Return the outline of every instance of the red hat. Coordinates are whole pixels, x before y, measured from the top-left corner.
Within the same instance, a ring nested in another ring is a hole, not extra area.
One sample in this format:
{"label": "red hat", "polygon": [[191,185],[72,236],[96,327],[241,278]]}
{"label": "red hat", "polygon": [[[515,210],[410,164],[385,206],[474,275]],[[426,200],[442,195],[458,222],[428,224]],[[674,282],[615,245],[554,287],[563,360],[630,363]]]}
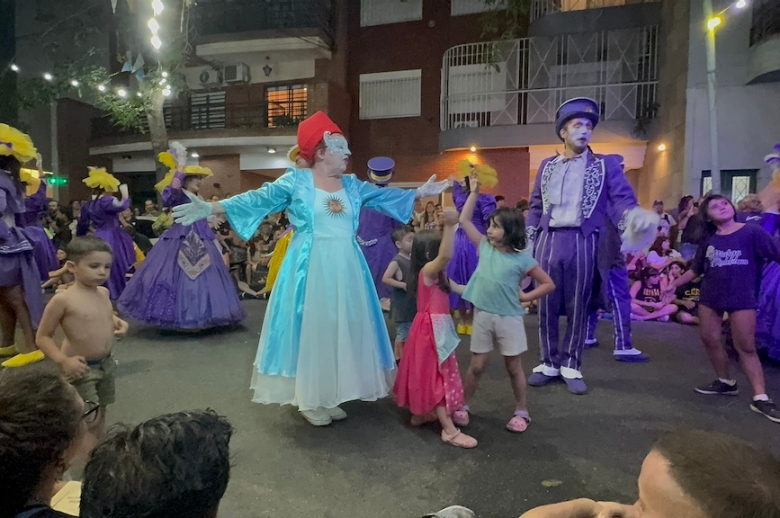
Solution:
{"label": "red hat", "polygon": [[323,111],[317,111],[316,113],[301,122],[298,127],[297,134],[297,143],[300,149],[300,156],[310,163],[313,159],[315,150],[323,138],[325,132],[336,133],[342,134],[341,130]]}

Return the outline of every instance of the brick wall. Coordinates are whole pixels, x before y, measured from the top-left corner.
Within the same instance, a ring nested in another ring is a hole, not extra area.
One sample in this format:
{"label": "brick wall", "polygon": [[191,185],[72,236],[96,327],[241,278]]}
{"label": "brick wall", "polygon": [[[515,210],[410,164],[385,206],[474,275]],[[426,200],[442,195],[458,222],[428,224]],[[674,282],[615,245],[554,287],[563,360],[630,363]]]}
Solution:
{"label": "brick wall", "polygon": [[[360,176],[365,175],[366,161],[373,156],[388,156],[397,161],[397,181],[422,181],[435,172],[448,175],[456,161],[450,153],[439,154],[439,130],[442,57],[445,51],[455,45],[479,41],[481,34],[480,15],[451,17],[449,1],[423,2],[423,20],[360,28],[360,2],[354,1],[349,4],[349,40],[347,93],[351,108],[349,135],[353,158],[352,171]],[[404,70],[422,69],[421,104],[421,116],[395,119],[359,120],[359,74]]]}
{"label": "brick wall", "polygon": [[269,176],[249,171],[241,171],[240,178],[241,176],[241,190],[234,193],[244,192],[257,189],[267,182],[272,182],[282,174],[285,170],[279,169],[277,170],[271,170],[271,172],[276,173],[274,176]]}
{"label": "brick wall", "polygon": [[[230,194],[234,195],[243,192],[242,185],[242,174],[240,170],[240,159],[239,155],[226,155],[222,156],[211,156],[199,159],[199,165],[210,168],[213,172],[214,176],[204,179],[201,190],[202,196],[207,197],[215,194],[223,198]],[[219,187],[214,186],[219,183]]]}
{"label": "brick wall", "polygon": [[59,188],[58,198],[64,205],[75,199],[88,199],[91,193],[89,188],[84,185],[82,180],[88,176],[88,166],[105,167],[111,172],[112,161],[101,157],[89,155],[90,119],[104,115],[100,110],[82,102],[73,99],[63,98],[57,102],[58,164],[57,171],[60,176],[68,177],[68,185]]}

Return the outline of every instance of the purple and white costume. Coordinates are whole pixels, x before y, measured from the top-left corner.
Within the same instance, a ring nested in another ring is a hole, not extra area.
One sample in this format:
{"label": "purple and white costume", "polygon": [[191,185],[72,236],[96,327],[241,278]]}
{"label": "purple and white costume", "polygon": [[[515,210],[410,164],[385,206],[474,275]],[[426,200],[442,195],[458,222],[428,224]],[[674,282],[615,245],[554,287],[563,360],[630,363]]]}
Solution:
{"label": "purple and white costume", "polygon": [[396,220],[370,208],[361,208],[357,233],[357,240],[364,255],[373,279],[376,290],[380,299],[385,298],[391,298],[392,288],[382,282],[383,275],[389,264],[398,252],[392,237],[392,232],[402,224]]}
{"label": "purple and white costume", "polygon": [[[470,240],[463,229],[459,227],[455,234],[454,255],[447,268],[447,274],[454,282],[466,286],[477,267],[478,259],[477,248]],[[485,235],[490,222],[489,217],[496,208],[496,201],[494,196],[490,194],[479,194],[477,202],[472,218],[472,222],[481,234]],[[452,189],[453,201],[458,212],[462,212],[463,207],[469,194],[459,182],[455,182]],[[471,310],[473,306],[467,301],[456,294],[450,293],[450,308],[456,310]]]}

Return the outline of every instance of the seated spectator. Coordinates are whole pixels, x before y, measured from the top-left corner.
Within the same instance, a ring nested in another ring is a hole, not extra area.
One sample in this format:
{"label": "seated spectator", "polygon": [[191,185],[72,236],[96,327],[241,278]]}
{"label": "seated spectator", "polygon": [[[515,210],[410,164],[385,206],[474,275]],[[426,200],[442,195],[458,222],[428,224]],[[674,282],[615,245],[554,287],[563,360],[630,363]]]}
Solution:
{"label": "seated spectator", "polygon": [[516,209],[520,210],[522,213],[524,218],[527,217],[528,212],[530,207],[530,203],[528,199],[524,198],[521,198],[516,205]]}
{"label": "seated spectator", "polygon": [[[697,277],[690,282],[677,288],[673,302],[678,307],[678,311],[675,315],[675,319],[682,324],[695,325],[699,324],[698,312],[700,291],[701,281],[701,277]],[[682,269],[680,275],[685,272]]]}
{"label": "seated spectator", "polygon": [[49,507],[58,480],[68,468],[69,464],[75,457],[86,429],[86,422],[96,417],[97,404],[84,402],[73,387],[48,362],[22,368],[6,369],[0,373],[0,518],[27,516],[38,518],[53,518],[70,516],[54,510]]}
{"label": "seated spectator", "polygon": [[631,281],[639,280],[641,271],[646,267],[646,254],[642,251],[636,251],[634,252],[629,252],[625,253],[626,267]]}
{"label": "seated spectator", "polygon": [[495,195],[496,206],[497,208],[501,208],[506,207],[506,202],[505,197],[501,195],[497,195],[496,197]]}
{"label": "seated spectator", "polygon": [[669,321],[670,317],[677,311],[677,306],[668,301],[664,300],[664,294],[666,290],[666,280],[657,269],[648,266],[642,270],[641,276],[640,280],[635,281],[630,290],[632,298],[631,309],[631,317],[635,320],[656,320],[665,322]]}
{"label": "seated spectator", "polygon": [[709,432],[692,430],[665,433],[655,444],[643,462],[638,480],[638,499],[632,506],[582,499],[540,507],[524,513],[521,518],[726,518],[746,517],[779,518],[780,512],[780,462],[769,453],[740,440],[725,435]]}
{"label": "seated spectator", "polygon": [[761,200],[757,194],[749,194],[740,200],[737,205],[736,221],[742,223],[746,223],[762,225],[764,208],[763,208]]}
{"label": "seated spectator", "polygon": [[144,211],[143,215],[149,217],[158,217],[162,212],[157,206],[152,199],[146,199],[144,203]]}
{"label": "seated spectator", "polygon": [[154,233],[157,237],[161,236],[163,233],[172,227],[174,223],[174,219],[171,213],[171,208],[167,208],[157,217],[152,225],[152,229]]}
{"label": "seated spectator", "polygon": [[115,518],[166,517],[215,518],[229,480],[230,470],[229,444],[233,431],[229,421],[212,411],[174,413],[154,418],[135,427],[118,427],[91,454],[84,472],[80,512],[82,518]]}
{"label": "seated spectator", "polygon": [[655,268],[661,272],[676,259],[682,258],[681,257],[680,253],[672,248],[670,239],[666,236],[658,236],[651,247],[647,257],[646,264]]}

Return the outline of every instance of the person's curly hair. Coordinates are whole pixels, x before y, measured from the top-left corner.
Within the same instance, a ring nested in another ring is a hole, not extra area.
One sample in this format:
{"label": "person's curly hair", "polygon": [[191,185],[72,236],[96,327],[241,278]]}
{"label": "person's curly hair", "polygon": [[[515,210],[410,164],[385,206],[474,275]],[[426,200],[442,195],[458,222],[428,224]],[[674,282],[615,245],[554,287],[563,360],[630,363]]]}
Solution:
{"label": "person's curly hair", "polygon": [[61,461],[62,456],[79,434],[82,418],[76,392],[62,376],[49,363],[14,369],[5,369],[0,375],[0,503],[0,518],[12,517],[19,513],[29,501],[40,482],[43,471],[47,466]]}
{"label": "person's curly hair", "polygon": [[197,518],[213,515],[227,487],[230,471],[229,443],[233,430],[227,419],[210,410],[168,414],[144,422],[135,427],[121,426],[115,428],[104,441],[93,450],[84,472],[80,509],[81,518],[173,518],[182,516]]}

